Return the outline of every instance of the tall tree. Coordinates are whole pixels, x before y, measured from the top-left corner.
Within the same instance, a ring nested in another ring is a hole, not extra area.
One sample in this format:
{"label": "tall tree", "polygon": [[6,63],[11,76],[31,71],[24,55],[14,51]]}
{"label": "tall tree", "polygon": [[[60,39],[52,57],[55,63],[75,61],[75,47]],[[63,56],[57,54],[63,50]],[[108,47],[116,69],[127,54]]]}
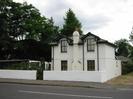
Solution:
{"label": "tall tree", "polygon": [[10,23],[10,35],[14,35],[12,36],[20,40],[24,40],[26,35],[28,34],[32,34],[32,37],[30,37],[36,39],[35,36],[36,35],[37,35],[39,31],[37,30],[41,28],[38,28],[39,21],[41,17],[39,11],[33,6],[30,4],[29,6],[26,2],[22,3],[24,4],[18,3],[13,2],[12,4],[12,8],[10,12],[11,12],[10,19],[11,20]]}
{"label": "tall tree", "polygon": [[13,40],[14,39],[10,38],[10,33],[9,35],[10,28],[9,30],[9,25],[10,17],[9,19],[10,13],[10,12],[12,0],[1,0],[0,3],[0,59],[6,59],[10,58],[10,52],[11,54],[13,47],[12,49],[13,45],[12,44]]}
{"label": "tall tree", "polygon": [[130,34],[129,37],[129,38],[132,43],[133,43],[133,26]]}
{"label": "tall tree", "polygon": [[8,36],[9,29],[8,28],[9,20],[10,10],[11,6],[10,5],[12,2],[12,0],[1,0],[0,3],[0,37],[3,38]]}
{"label": "tall tree", "polygon": [[[21,4],[22,3],[18,3],[11,1],[13,0],[0,0],[0,42],[0,59],[20,58],[22,58],[39,59],[42,57],[49,59],[51,59],[47,57],[50,56],[50,47],[48,44],[56,33],[58,33],[58,27],[54,25],[53,19],[51,18],[52,19],[44,18],[46,17],[40,15],[39,10],[30,4],[28,4],[25,2]],[[36,45],[38,47],[32,52],[34,53],[29,53],[33,51],[29,51],[32,49],[33,50]],[[37,53],[39,52],[45,53],[43,54]]]}
{"label": "tall tree", "polygon": [[52,17],[49,19],[48,19],[44,28],[42,31],[40,40],[42,41],[40,42],[46,43],[50,43],[56,36],[59,32],[59,27],[54,25],[54,22]]}
{"label": "tall tree", "polygon": [[69,9],[66,14],[66,17],[64,18],[65,24],[64,22],[63,29],[61,31],[62,34],[67,36],[71,36],[77,27],[80,34],[82,34],[82,30],[81,29],[82,25],[81,24],[77,18],[74,13],[71,9]]}
{"label": "tall tree", "polygon": [[115,43],[116,47],[117,45],[116,54],[116,55],[121,56],[123,56],[128,57],[130,54],[131,49],[131,45],[129,43],[126,39],[122,39],[115,41]]}

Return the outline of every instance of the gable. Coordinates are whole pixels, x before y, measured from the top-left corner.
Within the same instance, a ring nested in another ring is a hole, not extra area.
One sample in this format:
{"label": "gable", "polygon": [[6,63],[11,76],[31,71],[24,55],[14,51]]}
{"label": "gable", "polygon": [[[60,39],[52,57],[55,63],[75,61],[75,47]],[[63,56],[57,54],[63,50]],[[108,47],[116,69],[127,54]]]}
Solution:
{"label": "gable", "polygon": [[81,39],[83,40],[87,38],[92,38],[99,39],[101,38],[95,35],[90,32],[88,33],[87,34],[82,36]]}
{"label": "gable", "polygon": [[61,40],[67,40],[67,41],[70,46],[73,42],[74,41],[70,38],[66,36],[62,35],[58,35],[53,41],[54,42],[49,43],[51,44],[49,45],[56,46],[60,43]]}
{"label": "gable", "polygon": [[95,35],[90,32],[80,38],[85,41],[87,40],[85,39],[94,38],[97,43],[100,44],[105,44],[112,47],[116,47],[113,43],[109,42],[106,40],[102,39],[99,37]]}

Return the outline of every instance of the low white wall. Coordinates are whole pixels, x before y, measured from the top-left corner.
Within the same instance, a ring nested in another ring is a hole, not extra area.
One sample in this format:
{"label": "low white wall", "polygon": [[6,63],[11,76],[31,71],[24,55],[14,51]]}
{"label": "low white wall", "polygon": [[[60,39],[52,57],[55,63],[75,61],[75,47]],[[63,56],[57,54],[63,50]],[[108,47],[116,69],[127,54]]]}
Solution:
{"label": "low white wall", "polygon": [[113,78],[117,77],[121,75],[121,61],[119,60],[108,60],[110,61],[106,61],[106,69],[105,67],[106,71],[105,74],[106,72],[105,76],[106,74],[105,80],[109,80]]}
{"label": "low white wall", "polygon": [[116,72],[115,70],[116,77],[121,75],[122,73],[121,61],[120,60],[116,60]]}
{"label": "low white wall", "polygon": [[96,71],[43,71],[43,79],[46,80],[57,80],[72,81],[79,81],[94,82],[105,82],[104,78],[102,78],[105,73],[104,72]]}
{"label": "low white wall", "polygon": [[38,71],[34,70],[0,70],[0,78],[6,78],[19,79],[27,79],[36,80],[36,72]]}

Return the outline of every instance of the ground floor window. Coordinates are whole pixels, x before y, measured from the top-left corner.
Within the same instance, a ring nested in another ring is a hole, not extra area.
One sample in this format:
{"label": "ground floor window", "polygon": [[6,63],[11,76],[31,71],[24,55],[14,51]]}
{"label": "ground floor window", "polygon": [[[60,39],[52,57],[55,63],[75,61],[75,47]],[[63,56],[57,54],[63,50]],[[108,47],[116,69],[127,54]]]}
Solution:
{"label": "ground floor window", "polygon": [[66,60],[62,60],[61,63],[61,70],[63,71],[67,71],[67,61]]}
{"label": "ground floor window", "polygon": [[87,60],[87,70],[90,71],[94,71],[95,69],[95,60]]}

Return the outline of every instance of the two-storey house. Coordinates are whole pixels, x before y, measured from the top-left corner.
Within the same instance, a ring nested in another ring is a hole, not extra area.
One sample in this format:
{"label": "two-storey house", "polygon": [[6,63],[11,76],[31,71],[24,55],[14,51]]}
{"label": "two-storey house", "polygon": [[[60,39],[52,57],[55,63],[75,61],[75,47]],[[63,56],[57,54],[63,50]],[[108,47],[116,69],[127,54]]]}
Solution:
{"label": "two-storey house", "polygon": [[118,76],[121,75],[121,65],[120,61],[116,60],[115,57],[115,45],[89,32],[88,34],[84,35],[80,35],[78,31],[74,31],[73,35],[72,37],[68,37],[61,35],[58,36],[51,44],[52,54],[52,58],[51,63],[52,61],[51,67],[51,71],[44,71],[44,79],[49,80],[58,80],[77,81],[85,81],[100,82],[104,82],[110,79]]}

